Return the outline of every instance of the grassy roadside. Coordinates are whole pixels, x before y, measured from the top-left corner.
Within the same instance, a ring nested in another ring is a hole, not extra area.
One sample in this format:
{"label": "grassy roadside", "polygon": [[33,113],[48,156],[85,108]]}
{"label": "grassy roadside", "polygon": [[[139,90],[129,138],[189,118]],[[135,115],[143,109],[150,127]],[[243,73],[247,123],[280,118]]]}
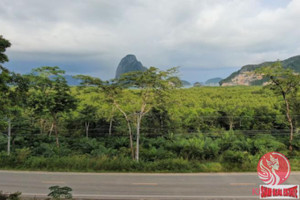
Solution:
{"label": "grassy roadside", "polygon": [[[255,172],[258,162],[252,161],[254,162],[236,163],[209,162],[209,161],[202,162],[194,160],[186,160],[182,158],[160,160],[151,162],[142,161],[138,162],[125,158],[115,158],[109,159],[106,157],[93,158],[88,156],[80,155],[82,156],[58,157],[54,158],[32,157],[22,163],[6,162],[7,163],[1,162],[1,166],[0,169],[5,170],[18,170],[41,171],[73,172],[144,172],[149,173],[153,172],[176,173],[206,172]],[[300,171],[300,160],[296,159],[291,159],[290,162],[292,171]]]}

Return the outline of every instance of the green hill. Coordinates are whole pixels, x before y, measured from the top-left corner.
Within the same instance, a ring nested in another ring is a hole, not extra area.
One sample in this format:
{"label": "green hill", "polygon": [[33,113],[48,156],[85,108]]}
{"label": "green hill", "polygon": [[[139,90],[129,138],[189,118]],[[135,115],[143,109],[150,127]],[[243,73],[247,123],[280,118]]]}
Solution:
{"label": "green hill", "polygon": [[[243,66],[241,69],[233,73],[229,76],[221,81],[220,80],[220,85],[224,86],[225,85],[262,85],[264,81],[265,80],[259,79],[258,80],[257,76],[254,76],[252,72],[256,69],[262,67],[268,66],[276,62],[277,61],[269,61],[271,62],[266,62],[259,64],[252,64]],[[291,57],[285,60],[281,61],[284,68],[290,68],[294,70],[296,72],[300,72],[300,55],[292,57]]]}
{"label": "green hill", "polygon": [[214,86],[219,86],[219,82],[223,80],[222,78],[218,77],[217,78],[213,78],[209,79],[205,82],[205,85]]}

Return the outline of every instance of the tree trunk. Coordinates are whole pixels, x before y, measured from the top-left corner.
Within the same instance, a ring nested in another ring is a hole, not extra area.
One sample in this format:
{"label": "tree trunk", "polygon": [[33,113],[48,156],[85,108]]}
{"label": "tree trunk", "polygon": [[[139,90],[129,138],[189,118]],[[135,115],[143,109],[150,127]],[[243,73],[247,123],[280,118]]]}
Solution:
{"label": "tree trunk", "polygon": [[43,126],[44,122],[42,118],[40,120],[40,134],[43,134]]}
{"label": "tree trunk", "polygon": [[132,159],[134,159],[134,153],[133,142],[132,131],[129,119],[126,113],[121,109],[117,103],[114,103],[114,104],[118,110],[122,113],[127,123],[128,130],[129,134],[130,143],[131,153]]}
{"label": "tree trunk", "polygon": [[290,131],[289,146],[289,150],[291,151],[293,150],[292,143],[293,137],[293,133],[294,131],[292,118],[290,114],[290,107],[288,102],[284,94],[283,96],[285,101],[286,109],[286,114],[290,127]]}
{"label": "tree trunk", "polygon": [[110,120],[109,131],[109,136],[113,135],[112,134],[112,126],[113,122],[113,118],[112,116]]}
{"label": "tree trunk", "polygon": [[49,131],[49,135],[50,137],[53,131],[54,125],[53,121],[52,123]]}
{"label": "tree trunk", "polygon": [[109,132],[109,136],[113,135],[112,134],[112,128],[113,120],[115,109],[115,108],[113,105],[110,117],[110,121]]}
{"label": "tree trunk", "polygon": [[10,150],[11,136],[11,121],[12,120],[8,119],[8,134],[7,149],[7,154],[10,155]]}
{"label": "tree trunk", "polygon": [[229,118],[229,130],[233,130],[233,127],[234,123],[233,119]]}
{"label": "tree trunk", "polygon": [[160,133],[163,133],[164,131],[164,122],[163,117],[161,112],[160,115],[160,131],[159,129]]}
{"label": "tree trunk", "polygon": [[58,133],[57,122],[57,118],[55,114],[53,116],[53,127],[55,132],[56,140],[56,144],[59,149],[60,144],[59,146],[59,143]]}
{"label": "tree trunk", "polygon": [[142,118],[141,114],[138,114],[137,119],[137,124],[136,128],[137,128],[136,132],[137,130],[136,135],[137,133],[136,138],[136,155],[135,157],[136,161],[139,161],[139,146],[140,134],[140,130],[141,116]]}
{"label": "tree trunk", "polygon": [[134,153],[133,142],[132,131],[130,123],[127,117],[126,118],[127,124],[129,133],[130,145],[132,159],[134,159]]}
{"label": "tree trunk", "polygon": [[85,122],[85,131],[87,139],[89,136],[89,127],[90,123],[89,122]]}

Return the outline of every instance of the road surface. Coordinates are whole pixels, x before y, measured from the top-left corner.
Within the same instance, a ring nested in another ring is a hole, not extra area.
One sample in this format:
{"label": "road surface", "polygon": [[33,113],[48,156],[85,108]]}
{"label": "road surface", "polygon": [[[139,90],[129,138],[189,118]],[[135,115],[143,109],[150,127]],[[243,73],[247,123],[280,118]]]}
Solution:
{"label": "road surface", "polygon": [[[256,173],[204,173],[182,174],[157,174],[125,173],[74,173],[52,172],[35,172],[13,171],[0,171],[0,190],[6,193],[20,191],[22,192],[22,196],[31,197],[45,197],[49,192],[48,188],[53,185],[68,186],[73,189],[73,197],[80,199],[153,199],[233,199],[259,199],[255,194],[255,189],[262,183],[259,179]],[[300,172],[291,173],[289,180],[283,184],[300,184]]]}

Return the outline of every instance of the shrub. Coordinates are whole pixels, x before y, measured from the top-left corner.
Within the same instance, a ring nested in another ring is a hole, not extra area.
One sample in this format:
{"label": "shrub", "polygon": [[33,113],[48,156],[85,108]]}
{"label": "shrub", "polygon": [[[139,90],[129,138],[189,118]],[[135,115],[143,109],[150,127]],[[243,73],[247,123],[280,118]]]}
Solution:
{"label": "shrub", "polygon": [[169,172],[185,172],[193,170],[189,162],[189,161],[182,158],[177,158],[175,159],[170,159],[160,160],[147,164],[146,170],[148,171],[152,171]]}
{"label": "shrub", "polygon": [[47,195],[49,196],[56,200],[65,199],[70,199],[72,198],[72,194],[70,193],[72,190],[71,188],[66,186],[62,187],[56,186],[51,186],[50,188],[49,186],[50,193]]}
{"label": "shrub", "polygon": [[237,151],[228,150],[226,151],[222,154],[221,161],[225,163],[230,163],[241,164],[248,160],[248,154],[247,152],[243,152]]}
{"label": "shrub", "polygon": [[21,198],[20,199],[21,192],[17,192],[9,194],[3,194],[1,190],[0,192],[0,200],[20,200]]}
{"label": "shrub", "polygon": [[182,148],[180,154],[183,157],[187,159],[196,159],[200,160],[203,159],[204,155],[204,146],[205,142],[204,142],[203,138],[190,138],[192,139],[188,139],[185,143],[185,141],[182,142]]}
{"label": "shrub", "polygon": [[212,160],[217,158],[219,154],[219,152],[221,148],[219,142],[220,144],[220,140],[214,140],[214,141],[210,138],[207,137],[205,140],[204,149],[204,159],[207,160]]}
{"label": "shrub", "polygon": [[24,148],[20,149],[16,149],[15,155],[16,163],[19,164],[23,164],[29,157],[31,153],[31,150],[28,148]]}
{"label": "shrub", "polygon": [[256,154],[258,153],[261,155],[273,151],[282,152],[287,151],[287,146],[283,143],[277,140],[272,136],[268,134],[262,134],[255,136],[253,139],[252,154]]}

